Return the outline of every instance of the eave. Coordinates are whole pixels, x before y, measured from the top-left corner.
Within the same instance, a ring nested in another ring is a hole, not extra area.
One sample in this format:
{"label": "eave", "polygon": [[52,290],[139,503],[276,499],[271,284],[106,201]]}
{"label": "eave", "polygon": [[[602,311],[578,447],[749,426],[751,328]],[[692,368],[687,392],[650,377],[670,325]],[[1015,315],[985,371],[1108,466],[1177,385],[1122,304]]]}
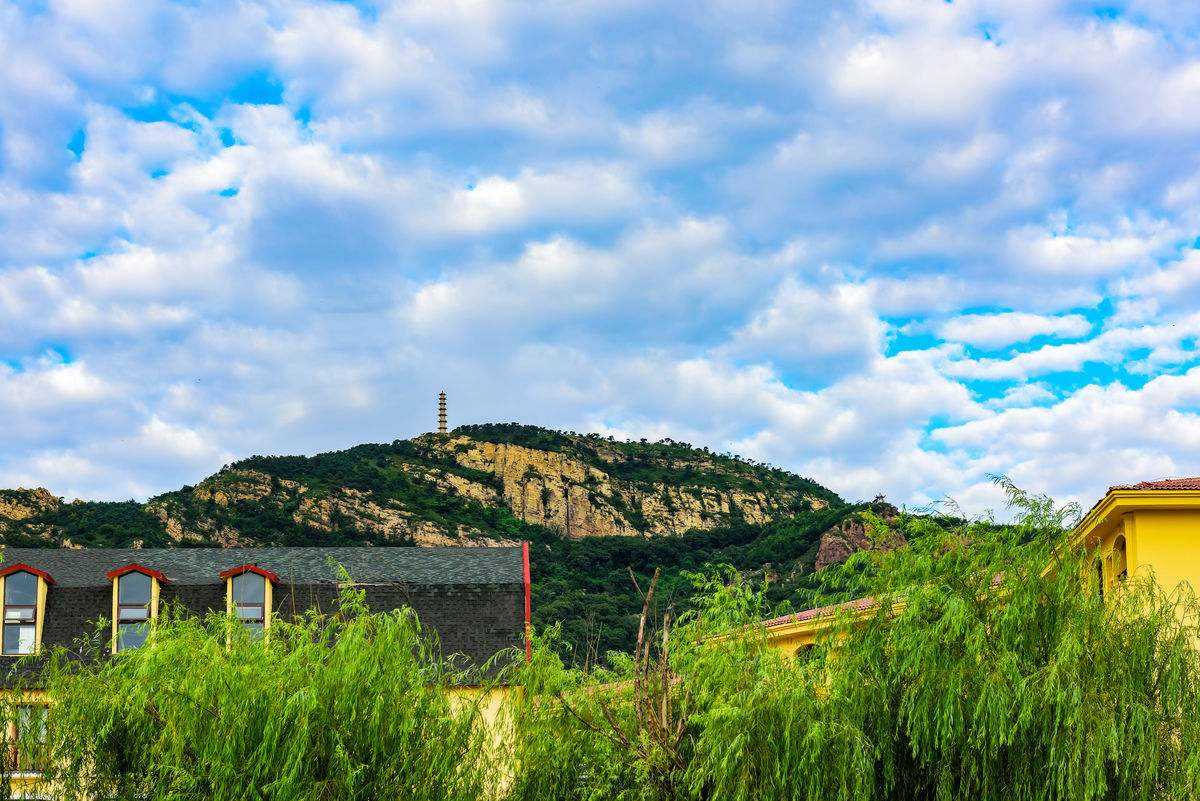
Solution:
{"label": "eave", "polygon": [[1159,489],[1127,490],[1111,490],[1091,508],[1076,528],[1071,539],[1073,543],[1090,545],[1112,526],[1116,526],[1124,515],[1133,511],[1158,510],[1200,509],[1200,490],[1163,490]]}

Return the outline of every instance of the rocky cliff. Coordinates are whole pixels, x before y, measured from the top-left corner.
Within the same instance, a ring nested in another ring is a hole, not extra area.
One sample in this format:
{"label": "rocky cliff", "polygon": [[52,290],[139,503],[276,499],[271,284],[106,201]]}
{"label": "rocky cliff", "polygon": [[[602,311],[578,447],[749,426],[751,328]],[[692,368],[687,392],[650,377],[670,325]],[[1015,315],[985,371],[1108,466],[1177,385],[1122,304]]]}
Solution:
{"label": "rocky cliff", "polygon": [[[887,530],[883,532],[870,531],[868,522],[861,511],[849,515],[821,534],[814,568],[819,571],[833,565],[843,563],[852,555],[861,550],[877,548],[894,549],[907,543],[902,534],[897,531]],[[897,508],[878,496],[866,510],[883,523],[891,523],[898,515]]]}
{"label": "rocky cliff", "polygon": [[386,543],[429,545],[506,543],[528,537],[530,525],[574,539],[613,536],[671,537],[733,525],[761,525],[802,513],[842,505],[841,499],[820,485],[791,473],[672,441],[629,442],[510,424],[461,427],[450,435],[431,435],[305,457],[252,457],[230,465],[198,483],[151,499],[145,504],[64,503],[46,490],[0,490],[0,537],[3,541],[111,545],[180,543],[221,545]]}

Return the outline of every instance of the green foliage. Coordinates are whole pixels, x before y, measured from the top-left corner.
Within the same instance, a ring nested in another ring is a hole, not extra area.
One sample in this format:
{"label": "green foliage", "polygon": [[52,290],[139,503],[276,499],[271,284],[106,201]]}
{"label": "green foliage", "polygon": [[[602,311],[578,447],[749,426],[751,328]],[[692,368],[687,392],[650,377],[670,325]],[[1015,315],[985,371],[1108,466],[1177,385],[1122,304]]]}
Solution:
{"label": "green foliage", "polygon": [[1100,600],[1091,566],[1094,555],[1073,545],[1067,532],[1077,513],[1007,486],[1019,520],[1013,525],[903,515],[892,524],[911,544],[895,551],[861,551],[842,568],[819,574],[828,591],[873,598],[863,613],[844,608],[821,643],[792,660],[769,647],[755,621],[770,610],[765,590],[728,571],[700,582],[701,598],[665,636],[653,631],[647,655],[615,660],[606,668],[589,672],[566,666],[551,639],[542,639],[524,678],[527,691],[517,715],[515,799],[704,800],[937,801],[968,798],[990,801],[1150,801],[1196,798],[1200,792],[1200,605],[1190,592],[1163,592],[1149,576],[1133,577]]}
{"label": "green foliage", "polygon": [[728,565],[745,572],[761,572],[768,563],[782,574],[782,579],[772,584],[766,598],[772,608],[786,602],[801,605],[816,603],[824,597],[812,570],[821,533],[861,507],[838,507],[809,512],[765,525],[740,524],[706,531],[694,531],[682,537],[610,537],[567,540],[554,535],[535,541],[531,551],[535,627],[544,628],[557,623],[562,625],[557,645],[573,664],[605,658],[608,651],[627,651],[634,641],[642,602],[629,577],[630,570],[643,584],[657,568],[662,570],[658,596],[664,604],[675,604],[681,611],[689,608],[694,591],[689,573],[698,572],[711,565]]}
{"label": "green foliage", "polygon": [[35,532],[49,527],[60,540],[69,540],[73,545],[89,547],[121,547],[140,540],[146,548],[167,545],[169,541],[161,522],[134,500],[119,502],[100,502],[78,501],[61,505],[21,521],[23,525],[4,537],[5,544],[17,547],[40,547],[48,544],[43,536]]}
{"label": "green foliage", "polygon": [[[335,615],[311,615],[297,622],[274,621],[266,643],[226,618],[163,617],[152,636],[151,645],[110,658],[80,659],[59,649],[32,681],[46,687],[54,702],[49,709],[45,750],[46,780],[62,799],[125,798],[157,800],[286,801],[409,799],[478,801],[497,773],[487,769],[488,751],[479,702],[450,690],[468,677],[440,658],[437,645],[421,628],[411,610],[369,614],[352,593]],[[86,650],[102,651],[105,637],[98,637]]]}
{"label": "green foliage", "polygon": [[452,433],[479,441],[514,445],[534,449],[559,452],[570,449],[573,444],[572,436],[560,431],[529,425],[515,423],[504,423],[473,424],[456,427]]}

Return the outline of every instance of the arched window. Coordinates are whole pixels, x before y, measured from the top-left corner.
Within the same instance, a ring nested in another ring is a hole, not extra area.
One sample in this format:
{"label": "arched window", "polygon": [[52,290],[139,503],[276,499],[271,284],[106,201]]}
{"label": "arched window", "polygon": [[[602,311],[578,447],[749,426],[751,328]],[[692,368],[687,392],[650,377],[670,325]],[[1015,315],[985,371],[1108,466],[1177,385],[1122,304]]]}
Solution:
{"label": "arched window", "polygon": [[1118,581],[1122,581],[1126,580],[1128,572],[1127,564],[1126,541],[1124,535],[1118,535],[1114,541],[1112,557],[1112,567],[1114,580]]}
{"label": "arched window", "polygon": [[4,617],[2,650],[4,655],[27,655],[36,651],[39,586],[39,577],[30,572],[22,570],[4,576]]}

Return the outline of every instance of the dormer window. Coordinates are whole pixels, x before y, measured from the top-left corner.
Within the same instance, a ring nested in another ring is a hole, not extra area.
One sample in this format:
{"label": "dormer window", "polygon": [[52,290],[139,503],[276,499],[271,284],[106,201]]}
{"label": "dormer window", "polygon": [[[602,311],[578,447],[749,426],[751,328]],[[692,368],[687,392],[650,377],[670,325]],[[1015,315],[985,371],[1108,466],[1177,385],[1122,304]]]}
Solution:
{"label": "dormer window", "polygon": [[157,615],[160,587],[167,582],[166,576],[159,571],[136,564],[131,564],[108,572],[107,576],[113,583],[112,651],[116,653],[139,647],[146,643]]}
{"label": "dormer window", "polygon": [[6,656],[22,656],[36,653],[40,649],[41,633],[48,584],[53,583],[48,574],[24,564],[17,564],[0,571],[3,600],[3,631],[0,640],[0,653]]}
{"label": "dormer window", "polygon": [[269,627],[272,609],[273,584],[277,583],[278,577],[270,571],[255,565],[243,565],[223,572],[219,575],[227,581],[227,611],[253,634],[261,634]]}
{"label": "dormer window", "polygon": [[27,655],[35,652],[36,642],[38,578],[31,573],[20,571],[5,577],[4,596],[4,613],[3,654],[8,655]]}
{"label": "dormer window", "polygon": [[143,645],[148,637],[151,614],[151,599],[152,577],[138,572],[132,572],[117,578],[118,607],[117,622],[117,651],[125,650]]}
{"label": "dormer window", "polygon": [[265,592],[266,579],[254,573],[246,572],[232,578],[232,593],[236,616],[249,631],[261,633],[265,624]]}

